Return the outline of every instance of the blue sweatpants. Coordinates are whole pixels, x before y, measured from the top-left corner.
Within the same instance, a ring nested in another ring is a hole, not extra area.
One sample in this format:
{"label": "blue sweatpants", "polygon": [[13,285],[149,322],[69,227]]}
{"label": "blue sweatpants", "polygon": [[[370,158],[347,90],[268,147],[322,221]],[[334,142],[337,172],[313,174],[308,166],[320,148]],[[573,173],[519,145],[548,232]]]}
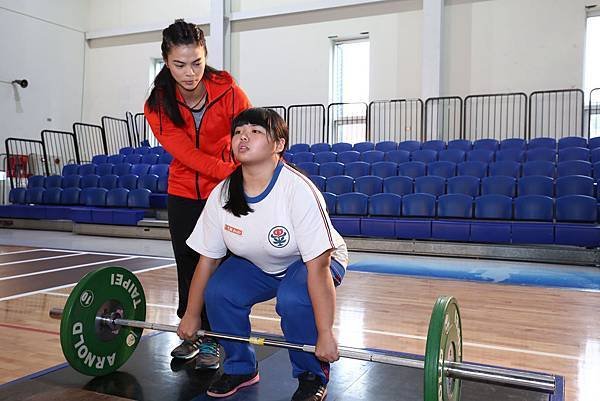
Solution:
{"label": "blue sweatpants", "polygon": [[[280,278],[268,275],[255,265],[245,259],[231,256],[218,267],[209,280],[204,295],[206,308],[211,329],[216,332],[229,333],[246,337],[250,336],[251,328],[249,317],[252,305],[277,297],[276,310],[281,317],[281,327],[287,342],[314,345],[318,339],[314,314],[307,286],[307,267],[301,260],[289,266],[284,277]],[[234,341],[220,340],[226,354],[223,371],[228,374],[249,374],[255,371],[257,364],[253,347],[249,344]],[[329,378],[329,363],[321,362],[311,353],[290,350],[289,354],[293,370],[293,378],[305,372],[312,372],[327,383]],[[330,270],[335,284],[339,285],[344,275],[345,270],[338,262],[332,259]]]}

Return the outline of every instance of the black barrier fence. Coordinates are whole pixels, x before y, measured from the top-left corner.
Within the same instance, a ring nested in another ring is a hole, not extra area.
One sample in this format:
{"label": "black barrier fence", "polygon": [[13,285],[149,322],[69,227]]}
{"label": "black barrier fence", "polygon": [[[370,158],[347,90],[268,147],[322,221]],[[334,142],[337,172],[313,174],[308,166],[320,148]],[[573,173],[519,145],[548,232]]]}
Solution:
{"label": "black barrier fence", "polygon": [[287,115],[285,106],[278,105],[280,106],[263,106],[265,107],[263,108],[270,109],[276,112],[286,121],[287,121]]}
{"label": "black barrier fence", "polygon": [[529,139],[540,137],[549,137],[557,139],[568,136],[584,136],[584,92],[579,89],[565,89],[561,90],[537,91],[531,93],[529,99]]}
{"label": "black barrier fence", "polygon": [[590,138],[600,136],[600,88],[595,88],[590,91],[589,97],[588,114],[588,137]]}
{"label": "black barrier fence", "polygon": [[369,119],[368,128],[369,135],[370,140],[374,142],[389,141],[422,140],[423,131],[422,127],[423,123],[423,101],[420,99],[394,99],[388,101],[384,100],[372,101],[369,105],[368,115]]}
{"label": "black barrier fence", "polygon": [[0,205],[5,205],[9,203],[9,193],[10,187],[9,189],[10,184],[6,173],[7,167],[7,157],[6,153],[1,153],[0,156]]}
{"label": "black barrier fence", "polygon": [[287,120],[289,131],[290,145],[297,143],[314,143],[325,142],[326,131],[325,122],[325,106],[322,104],[297,104],[295,105],[290,105],[287,110]]}
{"label": "black barrier fence", "polygon": [[527,95],[524,93],[502,93],[500,94],[494,94],[474,95],[468,96],[464,99],[463,118],[463,138],[474,141],[478,139],[491,138],[495,138],[499,140],[510,138],[526,138],[527,132]]}
{"label": "black barrier fence", "polygon": [[136,144],[135,146],[141,142],[140,136],[136,126],[135,120],[135,116],[129,111],[125,112],[126,117],[127,125],[132,143]]}
{"label": "black barrier fence", "polygon": [[367,127],[368,113],[368,104],[357,102],[355,103],[332,103],[327,106],[327,135],[326,142],[331,143],[343,142],[354,143],[361,142],[369,140]]}
{"label": "black barrier fence", "polygon": [[101,119],[102,127],[104,132],[108,154],[117,154],[121,148],[126,147],[136,146],[132,140],[129,129],[128,121],[124,119],[120,119],[107,116],[103,116]]}
{"label": "black barrier fence", "polygon": [[137,134],[138,141],[136,146],[144,145],[148,145],[152,147],[159,144],[153,133],[145,116],[144,113],[136,113],[134,116],[134,123],[135,131]]}
{"label": "black barrier fence", "polygon": [[73,130],[78,148],[80,159],[80,163],[90,163],[94,155],[101,154],[108,154],[107,146],[103,128],[101,126],[82,123],[73,123]]}
{"label": "black barrier fence", "polygon": [[6,176],[10,181],[11,188],[26,186],[28,177],[35,175],[49,175],[48,161],[42,140],[36,140],[16,138],[8,138],[5,140],[6,154]]}
{"label": "black barrier fence", "polygon": [[424,130],[423,140],[442,140],[447,141],[463,138],[462,133],[463,99],[456,96],[450,97],[440,97],[427,99],[425,103]]}
{"label": "black barrier fence", "polygon": [[80,163],[80,159],[75,135],[71,132],[48,130],[43,130],[41,133],[42,141],[48,160],[49,175],[58,174],[62,174],[62,167],[67,164]]}

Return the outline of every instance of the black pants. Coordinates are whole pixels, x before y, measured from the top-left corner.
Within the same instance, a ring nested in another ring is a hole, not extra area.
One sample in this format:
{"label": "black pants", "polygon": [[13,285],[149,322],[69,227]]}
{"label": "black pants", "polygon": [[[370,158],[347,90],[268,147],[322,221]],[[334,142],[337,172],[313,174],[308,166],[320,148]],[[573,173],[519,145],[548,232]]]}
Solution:
{"label": "black pants", "polygon": [[[200,255],[187,245],[186,241],[192,232],[201,213],[205,205],[206,200],[194,200],[172,195],[168,195],[168,202],[167,207],[171,240],[176,261],[178,281],[178,290],[179,302],[177,311],[177,315],[181,318],[183,317],[187,308],[187,304],[191,281],[197,264],[199,260]],[[202,309],[202,330],[210,330],[210,328],[205,308]]]}

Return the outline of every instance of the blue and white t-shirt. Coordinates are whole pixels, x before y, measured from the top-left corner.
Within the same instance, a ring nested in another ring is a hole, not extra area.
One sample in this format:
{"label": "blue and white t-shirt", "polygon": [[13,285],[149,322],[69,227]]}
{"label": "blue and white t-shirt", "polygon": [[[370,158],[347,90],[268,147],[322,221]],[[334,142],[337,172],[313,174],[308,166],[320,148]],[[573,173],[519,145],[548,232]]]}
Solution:
{"label": "blue and white t-shirt", "polygon": [[228,180],[223,181],[211,192],[204,209],[192,233],[186,243],[201,255],[216,259],[224,257],[229,249],[235,255],[247,259],[268,274],[277,275],[284,273],[288,266],[301,259],[306,263],[332,248],[332,257],[346,269],[348,262],[348,255],[346,245],[342,237],[333,227],[326,210],[326,204],[321,194],[309,178],[284,163],[279,163],[267,188],[257,197],[247,197],[248,204],[254,211],[245,216],[237,217],[224,209],[228,194],[227,188],[223,189]]}

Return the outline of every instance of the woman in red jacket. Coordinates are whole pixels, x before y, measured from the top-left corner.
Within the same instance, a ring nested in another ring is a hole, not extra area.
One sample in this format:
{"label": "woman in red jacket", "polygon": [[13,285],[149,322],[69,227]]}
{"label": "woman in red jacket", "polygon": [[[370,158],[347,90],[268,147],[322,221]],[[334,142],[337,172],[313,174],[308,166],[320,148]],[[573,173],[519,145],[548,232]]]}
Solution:
{"label": "woman in red jacket", "polygon": [[[206,64],[207,48],[203,32],[197,25],[178,20],[163,31],[161,49],[165,65],[155,79],[153,88],[144,108],[145,115],[159,143],[174,157],[169,169],[168,192],[168,214],[171,239],[177,266],[179,303],[177,313],[180,318],[185,314],[190,284],[200,255],[186,245],[186,241],[192,231],[210,193],[215,186],[234,171],[236,165],[231,156],[231,122],[238,113],[250,107],[248,98],[227,72],[214,69]],[[199,354],[196,363],[197,368],[217,369],[219,365],[218,345],[212,340],[203,338],[197,343],[185,341],[171,352],[174,358],[190,359]],[[202,328],[209,329],[208,318],[203,310]]]}

